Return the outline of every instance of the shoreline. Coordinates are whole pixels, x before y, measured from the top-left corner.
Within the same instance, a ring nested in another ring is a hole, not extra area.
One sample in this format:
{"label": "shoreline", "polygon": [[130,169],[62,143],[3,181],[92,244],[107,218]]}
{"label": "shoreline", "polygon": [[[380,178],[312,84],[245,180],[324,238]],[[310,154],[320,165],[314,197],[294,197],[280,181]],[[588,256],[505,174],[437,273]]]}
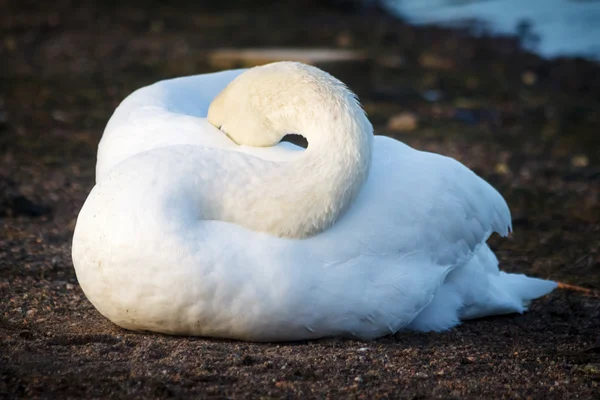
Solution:
{"label": "shoreline", "polygon": [[549,60],[556,58],[583,58],[596,63],[600,62],[600,46],[592,39],[600,34],[597,22],[600,18],[600,4],[592,2],[578,2],[570,0],[532,0],[525,3],[519,0],[453,2],[446,0],[418,0],[400,1],[382,1],[390,11],[403,17],[407,22],[417,25],[434,25],[469,29],[476,36],[484,35],[491,36],[507,36],[518,37],[525,48]]}

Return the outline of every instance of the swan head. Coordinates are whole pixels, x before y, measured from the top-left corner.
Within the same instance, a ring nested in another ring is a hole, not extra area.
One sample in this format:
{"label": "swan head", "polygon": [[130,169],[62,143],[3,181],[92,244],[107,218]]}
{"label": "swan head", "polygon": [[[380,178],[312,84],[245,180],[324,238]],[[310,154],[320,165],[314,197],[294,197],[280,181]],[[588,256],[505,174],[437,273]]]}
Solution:
{"label": "swan head", "polygon": [[372,127],[354,94],[340,81],[329,74],[315,67],[296,62],[277,62],[249,69],[234,79],[210,104],[207,117],[209,122],[222,131],[237,144],[258,147],[274,146],[287,134],[300,134],[307,139],[309,146],[323,138],[320,132],[343,129],[349,132],[360,131],[372,137]]}
{"label": "swan head", "polygon": [[[238,145],[245,145],[257,147],[275,146],[283,135],[275,129],[265,112],[261,112],[254,97],[257,93],[257,84],[256,75],[264,79],[263,74],[258,74],[252,69],[239,76],[226,87],[210,104],[207,117],[208,121],[223,132]],[[268,91],[270,86],[265,86],[261,89]]]}

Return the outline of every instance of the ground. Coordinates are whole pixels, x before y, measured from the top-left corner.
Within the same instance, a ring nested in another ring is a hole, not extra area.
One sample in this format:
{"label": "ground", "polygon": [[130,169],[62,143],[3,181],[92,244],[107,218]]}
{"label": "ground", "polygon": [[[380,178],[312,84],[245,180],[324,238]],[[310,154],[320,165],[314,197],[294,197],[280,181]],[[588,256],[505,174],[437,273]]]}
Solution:
{"label": "ground", "polygon": [[[600,66],[576,58],[548,61],[520,51],[517,42],[528,38],[473,38],[465,31],[410,27],[373,10],[358,15],[329,8],[291,9],[288,1],[248,10],[245,5],[206,9],[194,2],[168,6],[158,0],[127,7],[111,1],[100,7],[92,1],[59,1],[51,9],[41,2],[0,2],[0,397],[123,398],[191,397],[196,398],[500,398],[592,398],[600,387],[600,301],[596,291],[600,289]],[[260,344],[126,332],[107,321],[88,302],[77,283],[70,256],[71,240],[78,212],[94,182],[95,149],[104,126],[119,101],[136,88],[167,77],[216,70],[208,55],[211,50],[224,47],[315,46],[365,50],[366,60],[320,65],[346,82],[359,95],[378,133],[393,136],[415,147],[455,157],[486,179],[506,197],[514,216],[514,234],[508,239],[491,237],[503,269],[556,280],[593,290],[589,293],[561,289],[533,303],[529,313],[469,321],[449,332],[425,334],[405,333],[371,342],[333,339],[286,344]]]}

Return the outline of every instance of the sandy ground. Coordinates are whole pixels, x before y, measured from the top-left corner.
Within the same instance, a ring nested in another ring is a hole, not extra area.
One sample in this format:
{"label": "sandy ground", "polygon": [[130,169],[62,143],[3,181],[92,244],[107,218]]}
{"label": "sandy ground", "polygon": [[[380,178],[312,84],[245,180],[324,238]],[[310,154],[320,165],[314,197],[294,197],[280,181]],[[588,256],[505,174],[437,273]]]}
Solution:
{"label": "sandy ground", "polygon": [[448,332],[427,334],[403,333],[371,342],[334,339],[286,344],[253,344],[218,340],[131,333],[114,326],[95,311],[78,286],[70,258],[70,244],[77,213],[94,182],[95,149],[105,123],[120,100],[137,87],[171,76],[211,71],[219,68],[210,62],[210,51],[221,47],[310,46],[357,49],[369,54],[365,61],[320,65],[343,79],[359,95],[379,134],[394,136],[415,147],[456,157],[503,192],[513,211],[515,232],[510,239],[490,239],[504,269],[600,290],[600,67],[581,60],[566,59],[549,62],[520,52],[515,39],[472,39],[464,32],[410,27],[381,15],[359,16],[326,9],[296,10],[279,5],[249,11],[234,7],[207,10],[198,5],[177,7],[117,6],[95,7],[90,0],[75,5],[62,0],[53,8],[0,0],[0,398],[153,398],[176,397],[207,398],[348,398],[592,398],[600,383],[600,301],[597,295],[561,290],[533,303],[530,313],[468,322]]}

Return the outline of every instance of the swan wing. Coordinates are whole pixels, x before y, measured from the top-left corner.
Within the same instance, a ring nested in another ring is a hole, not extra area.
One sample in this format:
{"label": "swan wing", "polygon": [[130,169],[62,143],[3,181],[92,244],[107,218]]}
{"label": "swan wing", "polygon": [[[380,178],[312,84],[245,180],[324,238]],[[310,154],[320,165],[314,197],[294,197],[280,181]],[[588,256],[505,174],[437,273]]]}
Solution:
{"label": "swan wing", "polygon": [[468,261],[494,231],[505,237],[511,230],[510,211],[503,197],[490,185],[462,164],[454,159],[436,154],[418,151],[396,140],[376,135],[373,162],[369,179],[357,201],[348,214],[349,221],[341,221],[337,229],[365,227],[359,240],[368,244],[376,253],[398,252],[402,254],[421,253],[436,264],[447,266],[456,266]]}
{"label": "swan wing", "polygon": [[433,202],[426,211],[429,218],[423,219],[428,222],[421,227],[422,233],[425,237],[425,243],[429,244],[433,256],[438,263],[446,265],[460,265],[468,261],[487,240],[491,234],[495,232],[506,237],[512,228],[510,211],[507,204],[503,197],[488,183],[462,164],[454,159],[430,153],[422,153],[424,159],[428,159],[432,166],[432,181],[439,185],[438,196],[432,195]]}

